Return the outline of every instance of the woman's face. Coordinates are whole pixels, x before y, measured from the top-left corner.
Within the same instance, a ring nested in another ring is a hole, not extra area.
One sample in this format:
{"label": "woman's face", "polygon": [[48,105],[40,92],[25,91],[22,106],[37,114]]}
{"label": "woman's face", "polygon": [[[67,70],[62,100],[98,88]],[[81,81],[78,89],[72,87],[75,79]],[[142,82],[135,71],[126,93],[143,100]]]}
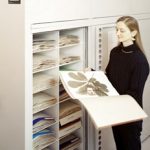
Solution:
{"label": "woman's face", "polygon": [[132,33],[125,23],[123,21],[119,21],[116,25],[116,32],[119,42],[126,43],[133,43],[133,40]]}

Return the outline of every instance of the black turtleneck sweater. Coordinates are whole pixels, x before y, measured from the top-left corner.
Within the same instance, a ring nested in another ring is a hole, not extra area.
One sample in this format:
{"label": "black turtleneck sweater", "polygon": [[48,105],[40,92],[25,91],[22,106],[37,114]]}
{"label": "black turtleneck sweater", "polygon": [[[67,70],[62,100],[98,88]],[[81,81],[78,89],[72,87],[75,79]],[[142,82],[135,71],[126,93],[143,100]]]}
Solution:
{"label": "black turtleneck sweater", "polygon": [[132,45],[125,47],[124,47],[121,45],[118,46],[113,49],[112,50],[110,54],[110,59],[108,65],[106,69],[106,74],[108,78],[114,87],[118,92],[118,93],[122,95],[125,94],[131,95],[139,104],[142,108],[143,107],[142,102],[142,98],[144,86],[149,73],[149,65],[145,56],[136,44],[132,44]]}

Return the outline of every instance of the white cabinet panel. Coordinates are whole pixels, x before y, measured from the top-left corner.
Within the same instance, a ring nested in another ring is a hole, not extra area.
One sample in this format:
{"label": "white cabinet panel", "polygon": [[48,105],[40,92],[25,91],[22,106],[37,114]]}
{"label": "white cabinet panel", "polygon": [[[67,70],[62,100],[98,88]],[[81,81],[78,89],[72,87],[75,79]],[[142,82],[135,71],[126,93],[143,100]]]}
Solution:
{"label": "white cabinet panel", "polygon": [[101,131],[101,135],[102,137],[101,141],[102,145],[102,150],[116,150],[115,142],[113,136],[112,130],[111,127],[107,127],[109,128],[103,128]]}
{"label": "white cabinet panel", "polygon": [[150,11],[150,0],[134,0],[130,1],[132,2],[132,12],[137,14],[144,13],[149,13]]}
{"label": "white cabinet panel", "polygon": [[90,13],[90,0],[54,0],[32,0],[31,8],[32,14],[32,21],[33,23],[46,22],[61,21],[66,20],[70,20],[81,19],[88,18]]}
{"label": "white cabinet panel", "polygon": [[92,17],[99,17],[112,16],[117,15],[128,14],[126,13],[130,12],[130,8],[131,4],[130,0],[123,1],[123,0],[122,1],[118,0],[93,0],[92,3]]}
{"label": "white cabinet panel", "polygon": [[[141,36],[144,48],[147,58],[149,62],[150,65],[150,55],[149,42],[150,24],[150,20],[140,20],[139,22],[141,34]],[[148,79],[147,79],[144,91],[143,98],[143,105],[144,109],[148,115],[148,116],[150,116],[150,102],[149,100],[150,94],[149,95],[150,90],[150,76],[148,76]],[[149,117],[148,118],[144,120],[144,123],[142,135],[142,139],[143,139],[149,135],[150,135],[150,127],[149,129],[150,123],[150,117]]]}

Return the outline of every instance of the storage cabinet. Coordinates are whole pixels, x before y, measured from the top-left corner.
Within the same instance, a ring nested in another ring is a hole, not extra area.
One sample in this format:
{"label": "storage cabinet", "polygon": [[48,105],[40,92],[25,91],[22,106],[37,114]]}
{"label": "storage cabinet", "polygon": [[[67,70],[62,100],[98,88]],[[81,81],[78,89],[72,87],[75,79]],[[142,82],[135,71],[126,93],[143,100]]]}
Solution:
{"label": "storage cabinet", "polygon": [[[72,138],[78,140],[73,144],[67,145],[73,149],[78,148],[79,150],[83,150],[84,146],[83,141],[84,129],[83,131],[84,119],[84,111],[82,107],[76,101],[66,97],[63,101],[59,101],[59,92],[61,84],[59,80],[59,70],[79,70],[83,69],[84,65],[85,49],[85,28],[76,28],[72,29],[66,29],[58,31],[49,31],[33,33],[32,40],[33,46],[32,50],[33,56],[33,149],[37,150],[48,149],[59,150],[59,143],[61,143],[61,148],[63,143],[69,138]],[[64,107],[64,112],[59,110]],[[60,119],[60,112],[62,112],[62,116]],[[75,109],[74,113],[72,111]],[[78,111],[75,110],[78,109]]]}
{"label": "storage cabinet", "polygon": [[[102,54],[103,46],[103,42],[97,41],[102,39],[97,37],[102,32],[101,28],[93,29],[93,26],[101,24],[110,24],[115,21],[117,16],[127,14],[131,15],[136,14],[135,16],[142,20],[143,28],[143,36],[145,37],[144,41],[148,50],[149,44],[148,38],[149,32],[149,0],[129,1],[121,2],[118,0],[109,1],[87,0],[75,0],[77,1],[69,0],[21,0],[21,4],[10,4],[6,1],[0,1],[1,19],[0,35],[1,41],[0,47],[1,51],[0,64],[1,68],[0,83],[0,116],[1,120],[0,137],[0,149],[5,150],[32,150],[33,144],[32,133],[37,133],[41,131],[48,132],[47,129],[51,131],[54,137],[51,142],[45,143],[41,148],[45,150],[50,149],[55,150],[59,150],[59,145],[64,139],[59,137],[59,110],[60,106],[59,85],[59,70],[78,70],[82,69],[87,61],[85,53],[88,48],[89,56],[87,57],[92,58],[89,66],[94,67],[99,69],[104,67],[98,62],[103,62]],[[88,131],[84,119],[84,111],[82,107],[81,122],[81,127],[74,132],[75,135],[80,137],[81,143],[78,149],[84,149],[85,139],[83,138],[84,130]],[[62,46],[59,45],[60,35],[68,35],[72,34],[79,37],[79,42]],[[33,129],[33,120],[42,115],[41,113],[45,113],[43,117],[49,117],[49,120],[45,120],[40,127]],[[74,60],[64,63],[59,64],[61,59],[60,58],[68,57],[73,56]],[[149,119],[145,125],[144,138],[149,134]],[[149,91],[149,80],[145,92],[144,98],[148,103]],[[43,76],[45,80],[43,83],[35,81]],[[41,47],[37,44],[39,41],[47,43],[47,46],[41,43]],[[86,28],[79,28],[84,26],[88,27],[88,34],[86,34]],[[48,60],[43,63],[40,61],[44,59]],[[144,107],[148,110],[148,104]],[[69,137],[70,139],[74,138],[74,135]],[[46,82],[51,80],[50,84]],[[92,37],[89,33],[91,31]],[[97,36],[94,35],[96,31]],[[147,20],[146,23],[143,21]],[[14,139],[10,134],[13,135]]]}

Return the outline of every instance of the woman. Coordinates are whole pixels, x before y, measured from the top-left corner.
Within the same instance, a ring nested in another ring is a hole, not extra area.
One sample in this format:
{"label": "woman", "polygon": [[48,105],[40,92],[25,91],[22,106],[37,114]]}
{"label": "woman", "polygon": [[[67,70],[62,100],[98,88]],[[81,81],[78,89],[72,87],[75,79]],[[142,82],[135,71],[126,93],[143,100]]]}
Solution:
{"label": "woman", "polygon": [[[119,18],[116,23],[116,33],[119,41],[119,45],[117,47],[113,48],[110,54],[110,59],[108,65],[106,69],[106,74],[108,78],[114,87],[115,87],[119,94],[127,94],[132,96],[138,103],[141,107],[143,107],[142,100],[143,91],[145,83],[149,73],[149,66],[146,57],[145,57],[141,41],[138,23],[136,19],[130,16],[124,16],[120,18]],[[117,149],[118,150],[141,150],[141,144],[140,137],[142,129],[142,121],[136,121],[138,122],[123,124],[125,125],[120,125],[112,127],[114,137]]]}

